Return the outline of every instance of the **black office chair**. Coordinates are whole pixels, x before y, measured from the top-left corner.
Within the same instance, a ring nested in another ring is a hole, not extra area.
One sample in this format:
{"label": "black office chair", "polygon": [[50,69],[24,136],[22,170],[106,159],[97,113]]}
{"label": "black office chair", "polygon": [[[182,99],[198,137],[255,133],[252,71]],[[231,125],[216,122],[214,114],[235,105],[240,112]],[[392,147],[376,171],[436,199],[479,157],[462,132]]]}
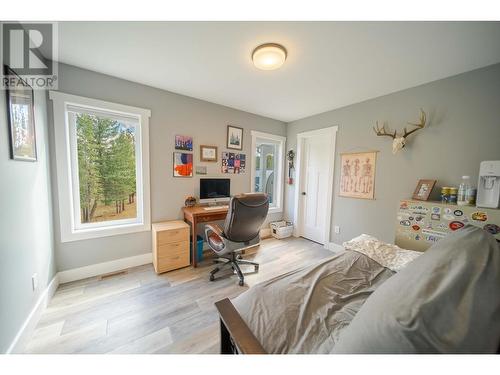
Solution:
{"label": "black office chair", "polygon": [[250,193],[235,196],[231,199],[223,230],[219,226],[212,224],[205,225],[205,231],[206,239],[210,247],[219,257],[214,261],[220,264],[210,272],[210,282],[215,279],[215,274],[226,266],[231,266],[233,270],[237,273],[239,280],[239,285],[244,286],[244,277],[238,264],[253,265],[257,273],[260,264],[242,259],[239,252],[260,242],[259,232],[264,221],[266,219],[269,207],[269,199],[266,193]]}

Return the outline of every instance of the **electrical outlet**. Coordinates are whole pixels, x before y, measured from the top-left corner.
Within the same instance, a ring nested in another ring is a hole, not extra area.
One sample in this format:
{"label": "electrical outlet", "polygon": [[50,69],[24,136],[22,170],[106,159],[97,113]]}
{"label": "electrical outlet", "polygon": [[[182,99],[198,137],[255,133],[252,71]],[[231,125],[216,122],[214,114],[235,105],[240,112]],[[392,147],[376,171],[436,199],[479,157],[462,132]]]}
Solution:
{"label": "electrical outlet", "polygon": [[340,227],[338,226],[334,226],[334,230],[335,234],[339,234],[340,232]]}
{"label": "electrical outlet", "polygon": [[38,287],[38,277],[37,273],[36,273],[32,275],[32,287],[33,291],[36,291]]}

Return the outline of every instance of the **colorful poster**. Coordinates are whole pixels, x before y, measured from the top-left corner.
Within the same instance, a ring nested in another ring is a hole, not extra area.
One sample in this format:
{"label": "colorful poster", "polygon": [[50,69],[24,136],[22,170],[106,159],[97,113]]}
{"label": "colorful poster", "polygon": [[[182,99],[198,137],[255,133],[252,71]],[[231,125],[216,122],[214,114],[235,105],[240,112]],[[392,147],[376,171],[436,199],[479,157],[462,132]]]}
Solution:
{"label": "colorful poster", "polygon": [[246,161],[246,154],[238,154],[227,152],[223,152],[221,160],[222,160],[222,167],[221,169],[222,173],[236,174],[245,173]]}
{"label": "colorful poster", "polygon": [[174,152],[173,161],[173,177],[193,177],[193,154]]}

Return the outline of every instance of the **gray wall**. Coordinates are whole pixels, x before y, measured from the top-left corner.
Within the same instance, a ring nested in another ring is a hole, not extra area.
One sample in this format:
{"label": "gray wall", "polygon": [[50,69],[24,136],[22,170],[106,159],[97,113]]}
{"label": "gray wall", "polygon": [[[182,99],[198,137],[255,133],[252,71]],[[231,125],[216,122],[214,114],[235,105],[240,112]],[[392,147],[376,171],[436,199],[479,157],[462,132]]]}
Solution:
{"label": "gray wall", "polygon": [[[224,177],[231,177],[231,194],[250,191],[250,172],[248,164],[246,174],[236,175],[220,174],[220,154],[225,148],[227,125],[231,124],[244,128],[243,151],[250,158],[251,139],[250,130],[256,130],[284,136],[286,132],[285,123],[278,121],[135,83],[67,65],[59,64],[59,91],[108,101],[150,109],[152,113],[150,121],[151,204],[152,222],[181,218],[181,208],[184,204],[185,197],[189,195],[199,195],[199,177],[187,178],[172,178],[172,159],[174,148],[174,138],[175,134],[190,135],[194,137],[194,165],[207,165],[209,176]],[[53,172],[54,222],[57,263],[59,271],[141,254],[151,251],[150,232],[146,232],[66,243],[60,242],[56,181]],[[219,147],[219,161],[215,163],[199,163],[199,148],[200,144],[215,145]],[[270,220],[280,219],[282,214],[271,215]],[[52,103],[49,103],[49,115],[52,110]]]}
{"label": "gray wall", "polygon": [[[6,351],[40,296],[52,279],[56,270],[53,251],[52,208],[50,200],[49,155],[46,108],[46,92],[35,91],[35,119],[38,161],[34,162],[15,161],[10,159],[5,91],[0,89],[0,208],[1,212],[0,231],[0,353]],[[38,274],[39,285],[37,290],[33,292],[31,278],[34,273]]]}
{"label": "gray wall", "polygon": [[[337,125],[339,129],[337,135],[331,241],[339,244],[362,233],[372,234],[387,242],[394,242],[395,228],[395,215],[399,200],[411,196],[419,179],[438,179],[433,195],[436,199],[440,186],[458,186],[462,175],[470,175],[473,182],[477,182],[479,163],[484,160],[500,160],[500,64],[488,67],[434,82],[293,122],[287,125],[287,149],[296,148],[296,134],[302,132]],[[376,170],[375,201],[338,197],[340,163],[339,152],[379,150]],[[372,128],[376,120],[387,121],[390,127],[400,129],[408,121],[418,120],[420,106],[428,113],[428,127],[409,137],[409,145],[397,155],[391,154],[391,139],[374,135]],[[295,185],[286,187],[286,218],[293,218]],[[340,225],[340,234],[333,234],[334,225]]]}

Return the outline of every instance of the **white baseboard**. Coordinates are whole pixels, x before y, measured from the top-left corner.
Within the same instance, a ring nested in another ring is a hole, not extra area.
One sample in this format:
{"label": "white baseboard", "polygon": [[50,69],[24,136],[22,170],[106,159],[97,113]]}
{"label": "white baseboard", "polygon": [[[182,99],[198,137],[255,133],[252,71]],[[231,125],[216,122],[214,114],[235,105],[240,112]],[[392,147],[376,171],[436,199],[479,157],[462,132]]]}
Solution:
{"label": "white baseboard", "polygon": [[59,286],[59,275],[56,274],[46,288],[41,294],[28,316],[19,330],[9,348],[7,349],[6,354],[17,353],[22,353],[26,344],[31,337],[43,311]]}
{"label": "white baseboard", "polygon": [[152,253],[148,253],[139,255],[115,260],[91,265],[59,272],[58,274],[60,284],[65,283],[109,273],[118,271],[132,267],[138,266],[150,263],[152,263]]}
{"label": "white baseboard", "polygon": [[324,247],[333,252],[338,252],[344,250],[343,246],[335,243],[333,242],[329,242],[331,243]]}

